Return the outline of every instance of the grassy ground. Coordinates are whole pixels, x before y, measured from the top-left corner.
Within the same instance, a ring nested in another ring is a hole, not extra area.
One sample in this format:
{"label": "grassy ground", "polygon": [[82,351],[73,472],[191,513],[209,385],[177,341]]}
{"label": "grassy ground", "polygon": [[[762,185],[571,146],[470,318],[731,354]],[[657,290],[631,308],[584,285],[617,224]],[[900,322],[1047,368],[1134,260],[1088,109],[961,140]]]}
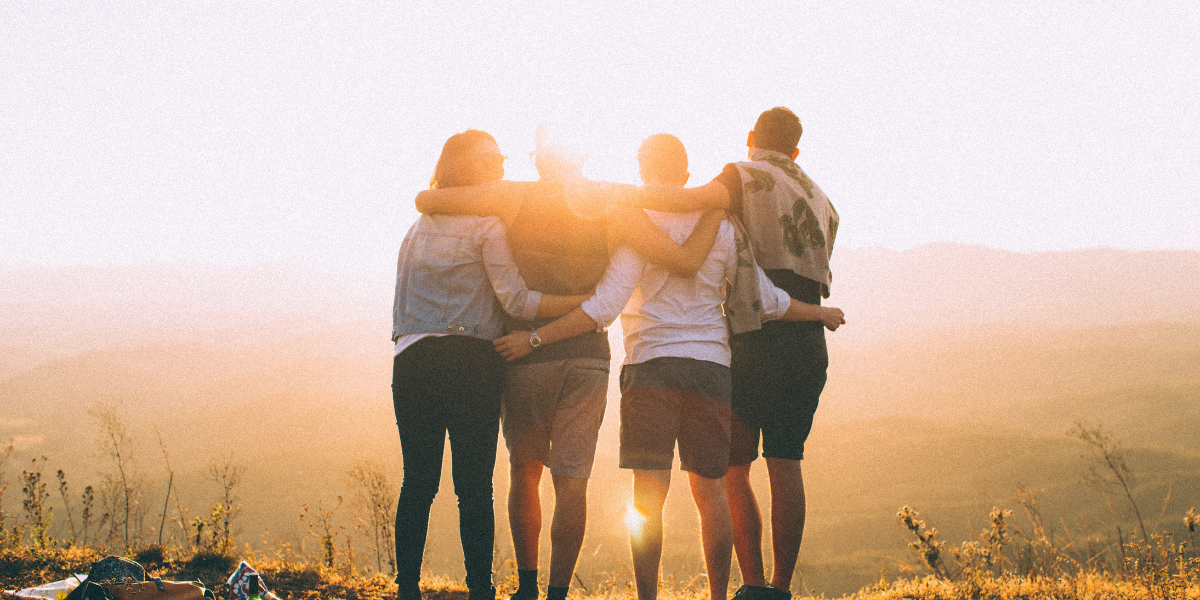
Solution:
{"label": "grassy ground", "polygon": [[[1090,573],[1055,578],[978,574],[951,581],[930,577],[884,581],[847,596],[849,600],[1200,600],[1200,568],[1178,562],[1161,568],[1140,568],[1126,574]],[[341,573],[309,564],[290,563],[265,560],[255,565],[275,593],[285,600],[388,600],[395,598],[395,587],[387,577]],[[0,589],[21,589],[63,579],[73,574],[86,572],[89,565],[104,555],[90,549],[38,550],[25,548],[0,550]],[[181,559],[156,559],[152,554],[140,556],[151,574],[174,580],[201,580],[221,598],[230,597],[225,579],[237,565],[237,558],[208,554],[199,554]],[[423,583],[426,600],[465,600],[468,592],[461,583],[444,578],[435,578]],[[631,589],[614,589],[605,593],[586,595],[576,589],[571,600],[633,600],[637,597]],[[703,600],[708,594],[696,589],[663,589],[659,596],[663,600]],[[512,591],[502,583],[497,597],[504,598]]]}

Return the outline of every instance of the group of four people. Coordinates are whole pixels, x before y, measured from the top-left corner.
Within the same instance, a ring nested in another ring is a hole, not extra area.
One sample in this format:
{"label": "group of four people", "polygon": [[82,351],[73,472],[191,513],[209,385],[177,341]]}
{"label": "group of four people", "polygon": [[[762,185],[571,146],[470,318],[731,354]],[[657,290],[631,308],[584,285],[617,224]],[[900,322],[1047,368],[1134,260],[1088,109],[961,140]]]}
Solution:
{"label": "group of four people", "polygon": [[[621,370],[620,467],[633,470],[633,503],[646,525],[630,537],[639,600],[655,600],[662,543],[662,516],[676,445],[700,516],[702,544],[712,600],[724,600],[735,546],[744,585],[736,594],[747,600],[786,600],[803,533],[805,504],[800,462],[828,364],[823,331],[845,323],[841,310],[819,305],[830,289],[829,259],[839,219],[828,200],[794,162],[801,131],[799,119],[785,107],[764,111],[748,138],[749,161],[732,163],[709,184],[687,189],[687,153],[678,139],[665,133],[649,137],[638,150],[642,187],[589,182],[581,175],[586,156],[545,125],[538,127],[534,160],[542,180],[531,183],[503,181],[503,156],[491,135],[470,129],[447,140],[428,189],[417,196],[418,219],[401,244],[393,315],[393,397],[403,454],[404,476],[395,519],[398,599],[417,600],[430,507],[438,489],[445,438],[449,438],[470,600],[491,600],[494,523],[491,480],[501,422],[510,459],[509,516],[520,581],[512,600],[536,600],[541,516],[540,481],[548,466],[555,490],[547,600],[565,599],[582,544],[587,516],[587,488],[606,402],[610,354],[605,329],[620,315],[627,358]],[[774,573],[769,583],[762,564],[760,512],[750,484],[750,465],[759,456],[759,435],[770,478]]]}

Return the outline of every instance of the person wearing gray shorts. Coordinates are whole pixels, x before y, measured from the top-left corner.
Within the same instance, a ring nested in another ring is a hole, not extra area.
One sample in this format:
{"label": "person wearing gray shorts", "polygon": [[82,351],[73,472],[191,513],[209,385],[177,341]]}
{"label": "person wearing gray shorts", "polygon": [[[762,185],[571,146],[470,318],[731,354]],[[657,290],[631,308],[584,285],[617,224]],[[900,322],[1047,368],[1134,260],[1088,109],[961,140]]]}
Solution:
{"label": "person wearing gray shorts", "polygon": [[510,366],[506,377],[502,413],[504,437],[512,464],[540,463],[548,468],[553,476],[580,479],[589,479],[594,460],[599,430],[606,408],[609,361],[597,358],[573,358]]}
{"label": "person wearing gray shorts", "polygon": [[[543,468],[549,468],[555,491],[555,507],[551,532],[551,596],[564,594],[570,582],[553,581],[554,575],[573,573],[586,527],[587,486],[594,460],[598,434],[606,407],[609,364],[608,358],[578,357],[509,365],[502,402],[502,428],[510,459],[510,481],[509,510],[514,542],[518,554],[535,557],[541,527],[540,484]],[[537,597],[536,569],[519,569],[525,592],[514,595],[517,600]]]}

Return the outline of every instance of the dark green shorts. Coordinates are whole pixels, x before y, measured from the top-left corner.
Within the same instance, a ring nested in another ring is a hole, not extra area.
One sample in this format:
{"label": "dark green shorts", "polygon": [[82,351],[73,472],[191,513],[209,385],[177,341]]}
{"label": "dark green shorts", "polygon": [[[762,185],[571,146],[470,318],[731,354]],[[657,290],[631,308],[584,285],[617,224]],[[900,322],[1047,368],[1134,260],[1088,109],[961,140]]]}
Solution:
{"label": "dark green shorts", "polygon": [[804,457],[804,445],[811,430],[816,409],[827,378],[828,355],[823,326],[818,322],[801,322],[795,323],[767,322],[762,330],[736,336],[731,339],[733,395],[732,399],[733,417],[730,464],[736,466],[749,464],[758,457],[760,431],[763,457],[799,460]]}

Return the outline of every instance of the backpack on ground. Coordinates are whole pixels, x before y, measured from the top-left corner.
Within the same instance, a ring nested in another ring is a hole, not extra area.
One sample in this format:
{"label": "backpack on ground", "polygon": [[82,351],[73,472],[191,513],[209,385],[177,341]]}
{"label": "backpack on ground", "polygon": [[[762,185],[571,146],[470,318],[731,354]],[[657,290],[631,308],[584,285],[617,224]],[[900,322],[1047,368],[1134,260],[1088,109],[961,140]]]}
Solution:
{"label": "backpack on ground", "polygon": [[198,583],[186,582],[163,581],[159,578],[147,578],[144,568],[134,561],[122,557],[110,556],[93,564],[85,581],[67,596],[67,600],[202,600],[206,598],[215,599],[215,595]]}

